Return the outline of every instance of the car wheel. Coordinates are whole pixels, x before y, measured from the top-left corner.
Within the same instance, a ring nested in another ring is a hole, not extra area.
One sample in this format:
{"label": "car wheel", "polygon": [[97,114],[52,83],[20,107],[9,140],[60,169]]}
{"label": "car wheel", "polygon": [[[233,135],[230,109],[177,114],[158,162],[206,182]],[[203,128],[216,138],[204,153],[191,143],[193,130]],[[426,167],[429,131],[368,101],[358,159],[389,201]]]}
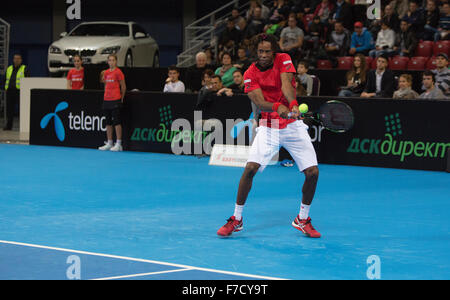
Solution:
{"label": "car wheel", "polygon": [[155,68],[159,68],[160,64],[159,58],[159,54],[157,53],[156,53],[153,59],[153,67]]}
{"label": "car wheel", "polygon": [[133,67],[133,57],[131,51],[129,50],[126,55],[125,60],[125,67]]}

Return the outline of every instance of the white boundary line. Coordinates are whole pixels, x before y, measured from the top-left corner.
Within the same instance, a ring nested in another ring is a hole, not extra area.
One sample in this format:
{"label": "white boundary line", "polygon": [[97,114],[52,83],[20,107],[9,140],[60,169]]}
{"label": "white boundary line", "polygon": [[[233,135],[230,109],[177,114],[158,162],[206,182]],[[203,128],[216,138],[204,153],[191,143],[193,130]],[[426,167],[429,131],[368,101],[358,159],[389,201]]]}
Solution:
{"label": "white boundary line", "polygon": [[93,279],[91,280],[112,280],[117,279],[130,278],[146,276],[162,274],[169,273],[180,272],[194,270],[192,269],[179,269],[175,270],[172,270],[155,272],[145,273],[135,274],[119,276],[110,277]]}
{"label": "white boundary line", "polygon": [[89,252],[69,249],[53,247],[32,244],[17,242],[0,240],[0,243],[14,245],[29,247],[51,250],[64,252],[68,252],[87,255],[98,256],[110,258],[120,259],[132,261],[150,263],[169,266],[181,268],[184,270],[195,270],[231,275],[245,277],[249,277],[253,279],[276,280],[285,280],[287,279],[264,276],[254,275],[249,274],[226,271],[204,268],[195,267],[191,266],[170,263],[151,260],[133,258],[129,257],[112,255],[99,253]]}

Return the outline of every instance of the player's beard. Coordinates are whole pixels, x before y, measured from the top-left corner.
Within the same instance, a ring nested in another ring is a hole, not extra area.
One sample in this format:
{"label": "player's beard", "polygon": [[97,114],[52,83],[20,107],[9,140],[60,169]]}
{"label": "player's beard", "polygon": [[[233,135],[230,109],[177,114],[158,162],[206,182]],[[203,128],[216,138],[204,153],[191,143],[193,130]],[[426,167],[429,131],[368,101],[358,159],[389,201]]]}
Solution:
{"label": "player's beard", "polygon": [[269,69],[273,66],[273,63],[274,59],[269,57],[269,58],[264,59],[260,58],[258,58],[257,65],[258,69],[260,69],[262,71]]}

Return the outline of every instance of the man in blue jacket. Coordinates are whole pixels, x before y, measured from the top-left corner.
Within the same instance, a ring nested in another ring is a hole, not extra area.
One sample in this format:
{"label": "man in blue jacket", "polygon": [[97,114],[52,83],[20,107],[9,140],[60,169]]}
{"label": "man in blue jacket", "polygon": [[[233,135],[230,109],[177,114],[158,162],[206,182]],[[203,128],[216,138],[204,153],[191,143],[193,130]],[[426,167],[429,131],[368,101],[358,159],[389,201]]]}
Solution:
{"label": "man in blue jacket", "polygon": [[368,56],[370,50],[374,49],[374,44],[372,36],[370,32],[364,28],[363,29],[363,24],[361,22],[357,22],[354,24],[354,28],[355,32],[352,34],[351,39],[351,44],[349,52],[350,55],[354,55],[358,53],[362,53],[366,56]]}

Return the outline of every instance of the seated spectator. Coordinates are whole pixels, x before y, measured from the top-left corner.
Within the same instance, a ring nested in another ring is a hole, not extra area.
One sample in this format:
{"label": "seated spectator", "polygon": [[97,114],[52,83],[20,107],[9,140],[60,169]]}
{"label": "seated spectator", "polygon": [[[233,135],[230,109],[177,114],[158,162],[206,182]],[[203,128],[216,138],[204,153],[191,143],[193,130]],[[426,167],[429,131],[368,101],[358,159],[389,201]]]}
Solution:
{"label": "seated spectator", "polygon": [[402,20],[400,24],[400,32],[396,33],[396,38],[393,50],[395,54],[402,56],[406,56],[410,57],[413,56],[416,50],[418,43],[417,39],[414,33],[410,29],[410,25],[406,20]]}
{"label": "seated spectator", "polygon": [[449,65],[448,56],[444,53],[439,53],[436,57],[436,69],[432,71],[434,73],[435,77],[435,85],[443,92],[446,97],[450,97],[450,71],[448,67]]}
{"label": "seated spectator", "polygon": [[381,29],[378,34],[375,46],[375,49],[374,49],[369,52],[369,56],[373,58],[380,56],[382,54],[386,54],[389,56],[394,53],[393,49],[395,42],[395,32],[391,29],[390,29],[388,24],[382,20],[381,25]]}
{"label": "seated spectator", "polygon": [[313,14],[315,18],[315,16],[319,16],[320,18],[320,20],[323,24],[328,25],[328,19],[332,17],[332,14],[334,9],[334,5],[331,1],[327,0],[322,0],[322,2],[318,5],[317,6]]}
{"label": "seated spectator", "polygon": [[268,21],[270,22],[274,22],[278,23],[280,18],[281,17],[286,15],[289,14],[290,8],[288,4],[288,1],[284,0],[275,0],[271,9],[270,10]]}
{"label": "seated spectator", "polygon": [[197,102],[195,106],[195,110],[202,110],[206,108],[212,101],[212,95],[216,94],[219,90],[223,88],[220,76],[214,74],[212,70],[205,70],[204,75],[203,86],[199,93],[197,98]]}
{"label": "seated spectator", "polygon": [[354,58],[353,64],[351,70],[348,71],[346,75],[347,85],[341,88],[341,90],[337,96],[344,97],[359,97],[363,91],[366,85],[367,73],[367,69],[366,60],[365,56],[361,54],[357,54]]}
{"label": "seated spectator", "polygon": [[347,30],[351,30],[353,25],[353,12],[352,5],[344,0],[337,0],[335,9],[333,15],[329,20],[330,25],[334,25],[337,22],[341,22],[343,25]]}
{"label": "seated spectator", "polygon": [[252,15],[248,21],[247,27],[245,35],[245,38],[250,38],[262,32],[264,28],[267,23],[267,19],[262,16],[262,10],[261,5],[257,5],[253,11]]}
{"label": "seated spectator", "polygon": [[199,52],[196,56],[196,62],[193,66],[189,67],[186,71],[186,88],[190,90],[192,92],[197,92],[201,89],[202,85],[203,74],[206,69],[211,68],[211,66],[208,66],[207,61],[207,57],[205,53],[203,52]]}
{"label": "seated spectator", "polygon": [[212,88],[212,77],[215,75],[213,70],[209,69],[207,69],[203,72],[202,79],[202,88],[200,89],[205,90],[205,89],[207,90]]}
{"label": "seated spectator", "polygon": [[412,89],[412,76],[409,74],[401,74],[399,78],[398,87],[399,87],[397,91],[395,91],[393,95],[393,99],[415,99],[419,97],[419,94]]}
{"label": "seated spectator", "polygon": [[450,37],[450,4],[448,3],[443,3],[442,8],[443,12],[440,17],[438,26],[437,31],[434,36],[435,41],[447,39]]}
{"label": "seated spectator", "polygon": [[245,18],[241,16],[239,10],[237,8],[233,8],[232,12],[231,13],[231,17],[230,17],[233,22],[234,22],[236,29],[240,30],[240,28],[239,24],[243,24],[241,23],[245,22]]}
{"label": "seated spectator", "polygon": [[227,21],[225,30],[220,34],[219,40],[219,44],[218,46],[220,51],[224,50],[230,53],[234,54],[235,50],[235,48],[240,42],[241,35],[238,29],[236,29],[234,21],[230,18]]}
{"label": "seated spectator", "polygon": [[434,35],[437,31],[438,26],[439,24],[440,16],[440,12],[434,0],[428,0],[426,5],[425,16],[425,23],[423,37],[424,40],[434,40]]}
{"label": "seated spectator", "polygon": [[244,72],[249,68],[252,62],[250,60],[247,56],[247,53],[245,48],[241,46],[241,47],[238,48],[238,58],[235,63],[234,66],[235,67],[238,69],[242,70]]}
{"label": "seated spectator", "polygon": [[217,92],[217,96],[224,95],[228,96],[230,97],[236,94],[243,94],[244,92],[244,82],[243,75],[242,71],[238,69],[239,70],[234,71],[233,76],[233,81],[234,83],[227,88],[223,88]]}
{"label": "seated spectator", "polygon": [[313,78],[308,74],[307,74],[309,66],[307,62],[305,61],[300,61],[297,67],[297,76],[301,85],[302,85],[306,92],[307,97],[308,96],[312,96],[311,95],[313,91]]}
{"label": "seated spectator", "polygon": [[250,0],[250,7],[247,11],[246,14],[246,19],[249,20],[254,16],[254,13],[257,7],[260,7],[261,9],[261,14],[262,18],[266,20],[269,18],[270,10],[267,6],[263,5],[260,0]]}
{"label": "seated spectator", "polygon": [[224,86],[227,87],[233,84],[233,72],[237,69],[233,66],[231,54],[227,53],[223,53],[221,58],[222,66],[217,68],[215,72],[215,75],[219,75]]}
{"label": "seated spectator", "polygon": [[281,51],[289,54],[293,60],[301,53],[301,48],[303,44],[304,34],[303,30],[297,27],[297,22],[296,18],[291,16],[288,21],[288,26],[282,30],[279,43]]}
{"label": "seated spectator", "polygon": [[306,35],[304,39],[304,40],[310,43],[312,43],[312,52],[316,53],[319,47],[319,43],[323,37],[324,35],[325,28],[323,23],[321,23],[320,18],[319,16],[315,16],[312,23],[310,24],[307,37]]}
{"label": "seated spectator", "polygon": [[425,71],[423,74],[423,79],[422,81],[425,91],[424,93],[420,94],[419,98],[422,99],[445,99],[445,95],[442,92],[435,84],[435,74],[430,71]]}
{"label": "seated spectator", "polygon": [[399,19],[401,19],[405,16],[409,9],[409,0],[392,0],[389,5],[392,6],[392,7],[395,12],[399,17]]}
{"label": "seated spectator", "polygon": [[382,21],[386,22],[389,26],[389,28],[390,28],[396,32],[400,29],[400,20],[398,15],[393,8],[392,5],[386,5],[384,11],[384,16],[382,17]]}
{"label": "seated spectator", "polygon": [[357,53],[361,53],[367,56],[370,50],[373,49],[373,40],[372,36],[369,31],[364,28],[363,29],[363,24],[360,22],[356,22],[354,25],[354,30],[355,30],[351,37],[351,43],[349,53],[350,55],[354,55]]}
{"label": "seated spectator", "polygon": [[424,18],[422,12],[418,9],[418,5],[415,1],[410,1],[409,5],[409,9],[405,16],[404,15],[403,20],[406,20],[411,26],[412,31],[416,34],[416,37],[421,37],[423,33],[424,23]]}
{"label": "seated spectator", "polygon": [[307,93],[303,85],[301,84],[300,79],[297,75],[295,78],[296,84],[296,89],[297,97],[306,96],[307,96]]}
{"label": "seated spectator", "polygon": [[327,41],[325,45],[325,49],[329,57],[337,61],[337,57],[346,56],[350,47],[351,39],[351,34],[343,25],[342,21],[336,21],[334,25],[334,29],[328,36]]}
{"label": "seated spectator", "polygon": [[367,78],[367,83],[365,88],[360,97],[367,98],[377,97],[386,98],[391,98],[393,94],[394,90],[394,82],[395,84],[394,76],[391,70],[388,69],[388,57],[384,54],[377,58],[377,66],[376,70],[369,71]]}
{"label": "seated spectator", "polygon": [[205,53],[207,58],[206,63],[210,68],[215,69],[217,66],[217,64],[214,57],[214,54],[211,48],[208,48],[204,50],[204,54]]}
{"label": "seated spectator", "polygon": [[164,93],[184,93],[185,91],[185,86],[183,82],[179,80],[180,73],[178,68],[173,65],[168,68],[168,77],[166,81],[166,83],[164,87]]}

